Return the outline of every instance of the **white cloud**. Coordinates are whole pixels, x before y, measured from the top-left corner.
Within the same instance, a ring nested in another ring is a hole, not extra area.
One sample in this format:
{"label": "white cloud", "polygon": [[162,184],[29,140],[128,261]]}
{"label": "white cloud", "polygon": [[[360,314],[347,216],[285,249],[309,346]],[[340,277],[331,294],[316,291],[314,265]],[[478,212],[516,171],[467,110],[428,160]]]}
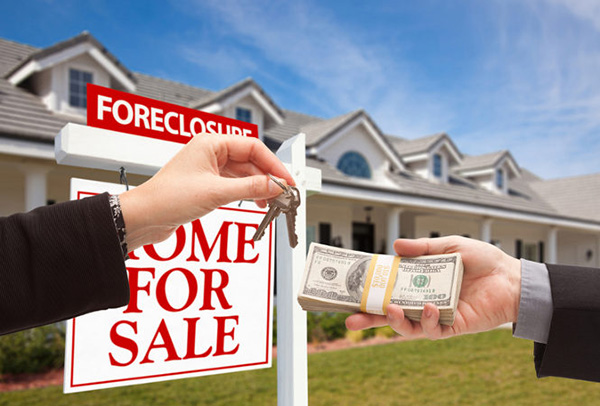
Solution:
{"label": "white cloud", "polygon": [[336,115],[360,108],[365,108],[386,132],[415,136],[437,131],[447,126],[452,115],[432,96],[419,93],[412,84],[418,81],[413,72],[389,54],[394,52],[377,44],[368,43],[359,32],[350,32],[339,23],[335,17],[317,3],[294,2],[244,1],[200,1],[195,3],[206,19],[207,7],[217,20],[215,24],[219,31],[216,35],[221,39],[234,39],[238,43],[242,43],[255,58],[264,58],[271,67],[285,69],[302,84],[291,90],[326,114]]}

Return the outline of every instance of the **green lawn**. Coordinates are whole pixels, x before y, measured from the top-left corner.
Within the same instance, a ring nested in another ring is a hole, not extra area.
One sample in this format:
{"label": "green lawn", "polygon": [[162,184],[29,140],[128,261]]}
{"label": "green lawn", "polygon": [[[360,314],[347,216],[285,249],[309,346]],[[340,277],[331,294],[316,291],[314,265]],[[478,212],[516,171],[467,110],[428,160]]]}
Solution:
{"label": "green lawn", "polygon": [[[600,384],[555,378],[536,379],[533,366],[531,342],[513,338],[506,329],[434,342],[422,340],[309,355],[309,402],[310,406],[323,405],[508,405],[600,405]],[[61,386],[0,394],[0,405],[112,405],[276,405],[276,369],[270,369],[205,377],[68,395],[63,395]]]}

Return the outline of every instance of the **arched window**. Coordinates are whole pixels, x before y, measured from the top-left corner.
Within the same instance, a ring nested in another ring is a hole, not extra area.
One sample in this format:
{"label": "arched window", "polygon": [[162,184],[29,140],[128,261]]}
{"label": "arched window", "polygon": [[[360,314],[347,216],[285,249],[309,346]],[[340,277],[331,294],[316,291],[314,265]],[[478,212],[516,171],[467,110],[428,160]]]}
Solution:
{"label": "arched window", "polygon": [[368,163],[364,157],[357,152],[351,151],[343,154],[339,160],[337,164],[337,168],[342,172],[350,176],[351,176],[369,179],[371,178],[371,170]]}

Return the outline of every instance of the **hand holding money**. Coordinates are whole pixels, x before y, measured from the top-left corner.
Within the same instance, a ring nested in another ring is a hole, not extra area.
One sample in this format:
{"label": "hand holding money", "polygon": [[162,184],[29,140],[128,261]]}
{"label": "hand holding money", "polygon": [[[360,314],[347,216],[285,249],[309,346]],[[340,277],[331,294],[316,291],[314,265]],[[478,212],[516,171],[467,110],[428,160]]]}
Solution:
{"label": "hand holding money", "polygon": [[395,304],[402,307],[407,318],[420,321],[424,306],[428,303],[435,304],[440,310],[440,324],[453,325],[463,273],[461,255],[456,253],[405,258],[389,255],[377,255],[312,243],[310,247],[298,300],[303,309],[308,311],[359,312],[384,315],[389,304]]}
{"label": "hand holding money", "polygon": [[394,250],[403,257],[411,257],[452,253],[460,253],[463,261],[464,273],[454,324],[450,326],[439,323],[440,310],[433,304],[426,304],[420,323],[407,318],[400,307],[390,305],[387,316],[359,313],[348,316],[345,324],[351,331],[387,325],[405,337],[420,337],[424,335],[431,339],[438,339],[490,330],[503,324],[517,321],[519,307],[521,279],[521,264],[519,260],[508,255],[493,245],[473,239],[456,236],[440,237],[442,238],[399,239],[394,242]]}

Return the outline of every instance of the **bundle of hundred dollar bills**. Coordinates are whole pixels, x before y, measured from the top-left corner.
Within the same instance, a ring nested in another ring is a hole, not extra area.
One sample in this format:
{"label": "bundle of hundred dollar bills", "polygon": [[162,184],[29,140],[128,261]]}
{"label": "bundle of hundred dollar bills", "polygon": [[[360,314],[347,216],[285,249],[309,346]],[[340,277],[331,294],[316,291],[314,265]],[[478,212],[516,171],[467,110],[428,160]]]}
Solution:
{"label": "bundle of hundred dollar bills", "polygon": [[440,324],[453,325],[463,276],[463,267],[460,254],[429,255],[411,258],[367,253],[334,247],[316,243],[311,243],[297,301],[305,311],[346,312],[360,312],[385,315],[388,304],[396,304],[402,307],[406,317],[412,320],[420,320],[425,303],[433,303],[440,309]]}

